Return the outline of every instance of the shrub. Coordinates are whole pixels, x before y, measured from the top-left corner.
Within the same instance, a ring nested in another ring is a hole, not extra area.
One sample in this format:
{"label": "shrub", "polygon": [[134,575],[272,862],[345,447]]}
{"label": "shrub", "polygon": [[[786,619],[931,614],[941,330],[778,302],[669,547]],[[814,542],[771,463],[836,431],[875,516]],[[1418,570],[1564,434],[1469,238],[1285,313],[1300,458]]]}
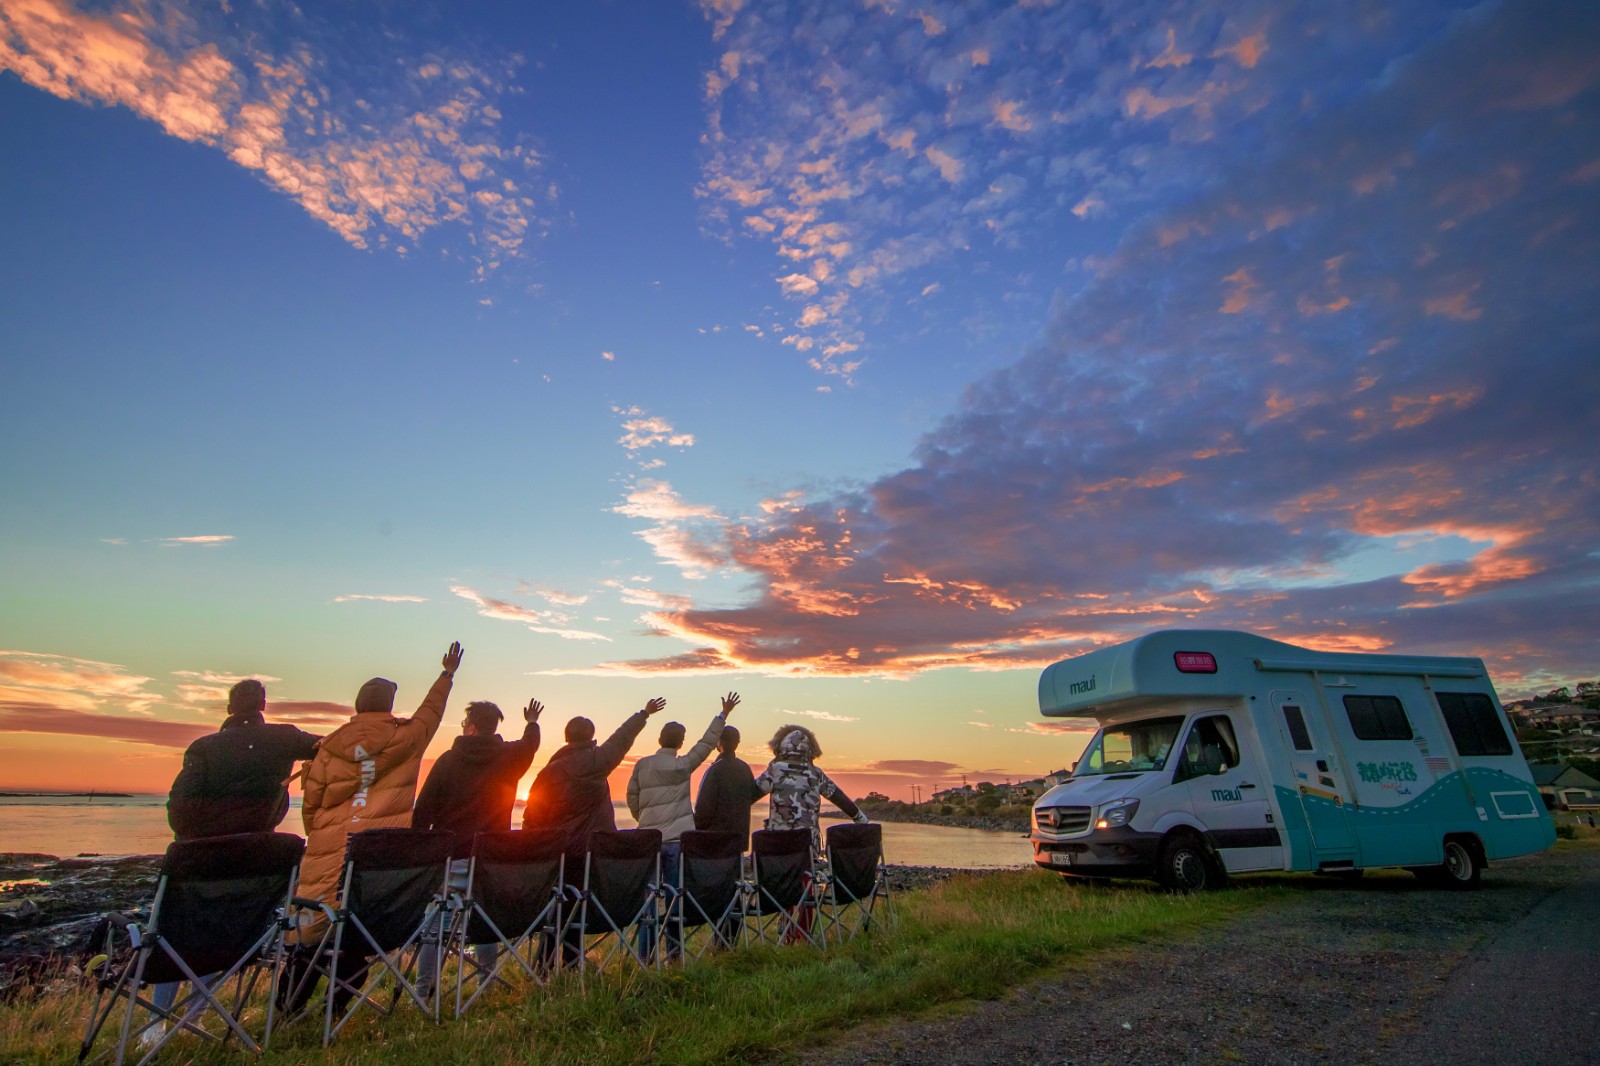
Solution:
{"label": "shrub", "polygon": [[1561,839],[1576,839],[1577,835],[1577,830],[1575,826],[1568,824],[1559,824],[1555,827],[1557,837]]}

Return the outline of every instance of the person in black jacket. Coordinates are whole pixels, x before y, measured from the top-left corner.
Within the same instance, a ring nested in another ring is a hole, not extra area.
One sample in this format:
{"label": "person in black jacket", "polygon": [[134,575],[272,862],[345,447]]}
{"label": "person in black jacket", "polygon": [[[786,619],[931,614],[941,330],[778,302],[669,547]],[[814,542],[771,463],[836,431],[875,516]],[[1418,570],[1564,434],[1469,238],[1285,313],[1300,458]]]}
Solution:
{"label": "person in black jacket", "polygon": [[755,776],[750,766],[735,755],[742,736],[735,727],[725,725],[719,740],[719,754],[702,778],[694,809],[695,829],[732,832],[742,841],[742,850],[749,850],[750,809],[764,794],[755,784]]}
{"label": "person in black jacket", "polygon": [[290,809],[287,787],[296,762],[313,758],[321,738],[286,724],[268,724],[264,719],[265,689],[260,680],[250,679],[237,682],[229,692],[228,716],[218,732],[200,737],[185,751],[182,767],[169,792],[168,820],[177,840],[274,830]]}
{"label": "person in black jacket", "polygon": [[[533,698],[523,712],[526,725],[521,739],[507,743],[497,733],[504,715],[495,703],[475,700],[466,707],[462,734],[432,767],[412,811],[412,828],[453,831],[456,843],[449,875],[449,887],[460,892],[466,888],[474,838],[478,832],[506,831],[510,828],[517,785],[531,764],[540,744],[539,716],[544,705]],[[438,956],[437,944],[424,943],[418,962],[418,989],[426,997],[432,993]],[[497,957],[497,945],[476,945],[475,951],[480,965],[492,969]]]}
{"label": "person in black jacket", "polygon": [[[530,787],[524,812],[524,829],[548,829],[558,833],[565,839],[566,875],[569,882],[580,883],[590,833],[595,830],[615,831],[616,823],[607,776],[619,765],[650,716],[665,708],[667,700],[657,697],[623,722],[604,743],[596,743],[594,722],[582,716],[571,718],[565,728],[566,745],[556,751]],[[567,966],[576,962],[581,947],[579,929],[572,923],[563,937],[562,960]],[[543,938],[540,958],[547,965],[554,963],[555,945],[550,937]]]}
{"label": "person in black jacket", "polygon": [[[264,717],[266,698],[264,684],[255,678],[237,682],[229,692],[227,717],[218,732],[199,737],[185,750],[182,767],[169,790],[168,821],[178,842],[214,836],[273,831],[290,809],[287,787],[297,762],[313,758],[321,738],[286,724],[268,724]],[[155,985],[153,1000],[161,1010],[171,1009],[181,981]],[[148,1048],[158,1041],[168,1026],[164,1020],[145,1029],[140,1043]],[[215,975],[206,975],[208,985]]]}
{"label": "person in black jacket", "polygon": [[526,726],[520,740],[507,742],[497,733],[504,716],[496,704],[485,701],[471,702],[466,709],[462,734],[434,764],[418,796],[412,814],[412,827],[423,829],[446,829],[456,833],[457,858],[469,857],[475,833],[510,830],[517,785],[531,765],[540,744],[539,716],[544,706],[534,698],[523,711]]}

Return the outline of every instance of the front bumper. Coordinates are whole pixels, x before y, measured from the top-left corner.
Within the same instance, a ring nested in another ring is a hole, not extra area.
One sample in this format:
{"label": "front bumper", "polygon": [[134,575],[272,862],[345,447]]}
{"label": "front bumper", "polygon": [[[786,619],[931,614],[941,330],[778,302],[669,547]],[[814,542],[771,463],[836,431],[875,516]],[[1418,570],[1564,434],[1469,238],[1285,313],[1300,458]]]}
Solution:
{"label": "front bumper", "polygon": [[1094,830],[1083,836],[1060,840],[1043,838],[1036,833],[1031,838],[1034,850],[1034,861],[1040,867],[1056,872],[1095,876],[1151,877],[1155,872],[1161,838],[1160,834],[1148,833],[1122,827],[1117,829]]}

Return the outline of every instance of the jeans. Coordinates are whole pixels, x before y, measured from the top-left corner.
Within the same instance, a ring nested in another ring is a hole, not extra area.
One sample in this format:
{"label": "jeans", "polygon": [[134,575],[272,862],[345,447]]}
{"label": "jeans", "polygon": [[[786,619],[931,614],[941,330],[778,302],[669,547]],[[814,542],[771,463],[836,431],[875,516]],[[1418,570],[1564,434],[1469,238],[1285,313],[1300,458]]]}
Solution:
{"label": "jeans", "polygon": [[[661,851],[661,884],[665,890],[666,907],[662,909],[660,916],[651,914],[636,927],[636,948],[640,957],[648,960],[656,947],[656,924],[672,913],[672,905],[676,897],[681,856],[681,843],[675,840],[663,843]],[[674,959],[682,952],[679,931],[675,924],[667,922],[665,933],[668,959]]]}

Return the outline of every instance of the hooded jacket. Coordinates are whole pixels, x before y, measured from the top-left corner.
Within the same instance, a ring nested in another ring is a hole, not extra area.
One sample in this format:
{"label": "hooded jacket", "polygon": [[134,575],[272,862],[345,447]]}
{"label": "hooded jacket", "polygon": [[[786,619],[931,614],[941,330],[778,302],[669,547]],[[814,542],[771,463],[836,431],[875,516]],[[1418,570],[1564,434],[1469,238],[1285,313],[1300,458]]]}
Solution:
{"label": "hooded jacket", "polygon": [[454,679],[448,671],[437,678],[413,718],[399,718],[391,714],[395,685],[381,678],[366,682],[356,700],[356,714],[344,725],[324,738],[306,774],[302,813],[308,844],[301,868],[297,895],[333,904],[342,875],[347,835],[372,828],[409,828],[421,756],[439,726]]}
{"label": "hooded jacket", "polygon": [[717,714],[703,735],[686,753],[680,755],[676,749],[663,747],[653,754],[643,757],[635,764],[627,786],[627,803],[640,828],[661,830],[663,843],[678,841],[683,832],[695,828],[690,796],[690,776],[715,748],[725,725],[725,715]]}
{"label": "hooded jacket", "polygon": [[810,830],[814,848],[821,848],[818,822],[821,798],[827,798],[849,816],[858,821],[864,820],[857,806],[811,761],[815,757],[816,743],[810,732],[802,727],[793,727],[775,743],[775,758],[757,779],[756,784],[761,791],[770,794],[770,810],[765,827],[776,830],[806,828]]}
{"label": "hooded jacket", "polygon": [[620,763],[650,716],[642,709],[631,716],[601,745],[592,739],[568,743],[554,753],[530,788],[524,813],[523,829],[550,829],[563,835],[568,856],[580,856],[587,851],[589,833],[595,830],[614,831],[616,826],[607,777]]}
{"label": "hooded jacket", "polygon": [[434,764],[418,796],[410,824],[417,829],[448,829],[456,834],[456,856],[469,857],[476,833],[510,830],[517,783],[530,766],[540,744],[540,728],[536,722],[528,722],[521,739],[508,742],[498,735],[462,735]]}
{"label": "hooded jacket", "polygon": [[268,724],[260,714],[230,716],[217,732],[196,739],[184,753],[183,765],[169,792],[168,820],[177,840],[274,830],[290,809],[287,785],[297,761],[313,758],[320,738],[286,724]]}
{"label": "hooded jacket", "polygon": [[755,776],[750,766],[736,755],[722,752],[712,763],[702,778],[693,813],[695,829],[735,833],[743,842],[742,850],[749,850],[750,808],[765,794],[755,785]]}

